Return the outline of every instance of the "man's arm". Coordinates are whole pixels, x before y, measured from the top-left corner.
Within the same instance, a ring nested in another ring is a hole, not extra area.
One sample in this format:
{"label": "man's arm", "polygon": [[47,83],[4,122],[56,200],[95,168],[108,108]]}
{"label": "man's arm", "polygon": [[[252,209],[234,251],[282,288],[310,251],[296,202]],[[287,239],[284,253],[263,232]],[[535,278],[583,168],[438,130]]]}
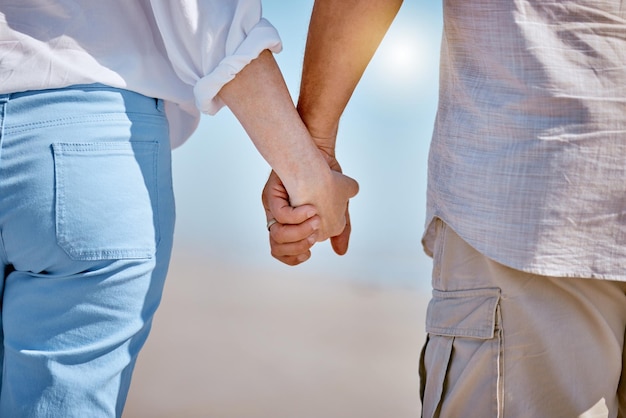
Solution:
{"label": "man's arm", "polygon": [[323,149],[333,155],[336,136],[340,118],[367,66],[402,4],[402,0],[316,0],[313,8],[306,45],[300,93],[297,109],[309,131]]}
{"label": "man's arm", "polygon": [[311,203],[315,206],[321,222],[316,238],[322,241],[344,229],[347,201],[357,193],[359,187],[355,181],[330,169],[321,153],[315,145],[294,106],[280,71],[270,51],[265,51],[249,64],[231,81],[222,88],[219,95],[238,119],[262,155],[281,178],[288,193],[292,207]]}
{"label": "man's arm", "polygon": [[[340,118],[373,55],[402,4],[402,0],[316,0],[313,8],[306,45],[300,93],[297,109],[317,145],[325,154],[332,170],[341,170],[335,156],[336,137]],[[312,226],[306,227],[307,222],[314,222],[315,218],[305,222],[304,227],[296,217],[281,223],[298,224],[300,235],[296,234],[296,226],[284,225],[274,228],[270,232],[270,243],[274,257],[289,264],[296,264],[299,258],[306,260],[310,254],[309,249],[304,253],[296,253],[306,245],[306,231],[315,231]],[[350,232],[349,216],[346,211],[346,229],[330,240],[336,253],[343,254],[347,251]],[[277,200],[264,193],[264,204],[267,211],[271,213],[271,207],[285,207]],[[266,190],[275,190],[278,186],[276,177],[270,176]],[[294,246],[295,241],[299,242],[299,246]]]}

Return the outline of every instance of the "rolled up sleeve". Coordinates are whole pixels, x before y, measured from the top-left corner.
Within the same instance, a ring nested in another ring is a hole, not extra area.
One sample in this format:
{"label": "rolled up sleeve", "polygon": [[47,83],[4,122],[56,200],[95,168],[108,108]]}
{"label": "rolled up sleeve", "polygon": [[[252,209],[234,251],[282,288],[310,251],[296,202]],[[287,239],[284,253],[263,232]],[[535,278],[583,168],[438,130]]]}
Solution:
{"label": "rolled up sleeve", "polygon": [[277,31],[267,20],[262,19],[261,0],[151,0],[152,9],[167,55],[178,77],[185,83],[192,86],[197,107],[202,113],[215,114],[224,104],[217,95],[223,86],[233,79],[246,65],[256,58],[265,48],[277,54],[283,47]]}

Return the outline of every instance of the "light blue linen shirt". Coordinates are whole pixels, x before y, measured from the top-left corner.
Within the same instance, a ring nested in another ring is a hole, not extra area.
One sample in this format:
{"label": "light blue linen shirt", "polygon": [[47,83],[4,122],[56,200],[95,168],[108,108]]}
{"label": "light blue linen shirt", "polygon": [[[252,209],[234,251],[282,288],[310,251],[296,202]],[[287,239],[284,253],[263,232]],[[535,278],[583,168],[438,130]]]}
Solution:
{"label": "light blue linen shirt", "polygon": [[432,254],[433,236],[432,219],[441,218],[465,240],[483,254],[512,268],[542,275],[626,280],[626,3],[621,0],[444,0],[444,29],[441,57],[440,99],[429,159],[427,226],[424,241],[426,252]]}

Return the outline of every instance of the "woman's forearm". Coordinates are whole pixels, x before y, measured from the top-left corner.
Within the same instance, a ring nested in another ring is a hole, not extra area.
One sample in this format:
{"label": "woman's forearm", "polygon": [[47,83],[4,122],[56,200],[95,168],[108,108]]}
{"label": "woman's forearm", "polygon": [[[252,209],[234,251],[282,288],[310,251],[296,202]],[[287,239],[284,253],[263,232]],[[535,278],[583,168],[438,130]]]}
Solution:
{"label": "woman's forearm", "polygon": [[237,75],[235,79],[223,87],[219,95],[239,120],[258,150],[283,181],[292,198],[297,199],[304,179],[311,179],[314,175],[321,176],[328,175],[329,168],[317,149],[295,108],[280,71],[270,51],[265,51]]}
{"label": "woman's forearm", "polygon": [[345,223],[345,209],[348,199],[355,195],[358,190],[357,184],[351,179],[331,170],[322,154],[317,147],[297,112],[279,69],[270,51],[265,51],[247,66],[230,82],[223,87],[219,95],[239,120],[261,154],[271,166],[282,180],[289,195],[292,206],[298,206],[304,204],[314,204],[318,209],[323,220],[324,228],[322,240],[341,232]]}

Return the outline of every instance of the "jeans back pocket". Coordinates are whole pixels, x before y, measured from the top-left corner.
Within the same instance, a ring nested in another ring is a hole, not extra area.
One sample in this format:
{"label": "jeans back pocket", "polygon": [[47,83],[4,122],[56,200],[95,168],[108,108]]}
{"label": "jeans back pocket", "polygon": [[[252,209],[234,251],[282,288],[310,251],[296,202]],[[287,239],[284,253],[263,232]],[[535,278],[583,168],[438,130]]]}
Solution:
{"label": "jeans back pocket", "polygon": [[149,258],[154,255],[159,239],[157,200],[157,172],[158,142],[122,142],[56,143],[52,145],[55,165],[56,207],[56,232],[58,245],[74,260],[91,260]]}

